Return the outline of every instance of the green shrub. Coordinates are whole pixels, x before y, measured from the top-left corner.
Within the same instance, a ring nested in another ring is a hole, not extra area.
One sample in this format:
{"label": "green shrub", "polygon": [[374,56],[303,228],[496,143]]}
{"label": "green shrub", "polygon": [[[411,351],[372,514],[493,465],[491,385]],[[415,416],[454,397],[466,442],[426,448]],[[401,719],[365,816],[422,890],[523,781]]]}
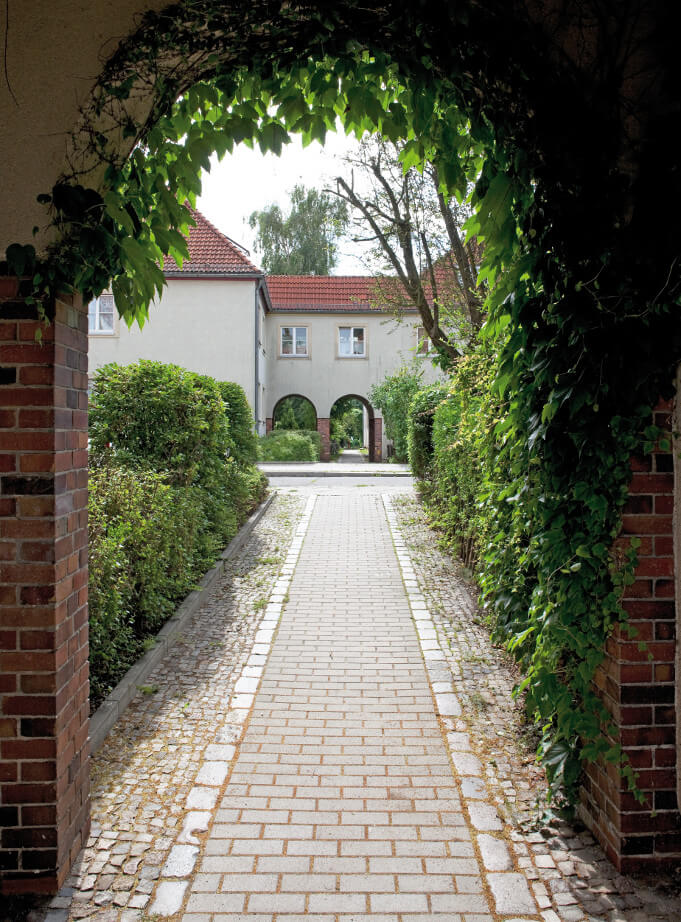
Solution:
{"label": "green shrub", "polygon": [[493,397],[491,385],[495,369],[487,354],[483,351],[465,356],[456,366],[445,398],[438,405],[433,415],[432,433],[433,459],[431,470],[432,486],[428,497],[435,508],[437,525],[443,529],[456,552],[471,569],[477,569],[483,551],[489,542],[494,528],[494,506],[485,500],[490,491],[497,492],[493,482],[499,475],[496,469],[496,449],[494,431],[498,413],[497,400]]}
{"label": "green shrub", "polygon": [[402,462],[407,461],[408,457],[407,429],[408,425],[409,406],[412,398],[419,389],[423,372],[418,368],[403,366],[395,374],[387,376],[379,385],[374,385],[369,392],[370,401],[382,411],[386,436],[392,440],[396,460]]}
{"label": "green shrub", "polygon": [[447,386],[443,383],[439,382],[430,385],[416,392],[412,399],[409,407],[407,440],[409,462],[414,476],[421,481],[425,481],[431,476],[433,459],[433,443],[432,439],[433,417],[437,407],[444,400],[448,393]]}
{"label": "green shrub", "polygon": [[213,475],[216,469],[235,448],[229,434],[229,423],[218,383],[209,377],[197,375],[178,366],[143,360],[138,363],[125,366],[109,364],[96,371],[90,400],[89,417],[91,452],[95,461],[112,453],[116,463],[132,465],[168,472],[172,481],[186,485],[202,482]]}
{"label": "green shrub", "polygon": [[253,426],[253,415],[244,391],[238,384],[231,382],[217,382],[225,406],[225,410],[229,423],[229,431],[233,446],[233,455],[238,464],[253,464],[257,458],[257,438]]}
{"label": "green shrub", "polygon": [[143,638],[156,631],[174,610],[174,603],[184,595],[195,581],[197,570],[206,569],[199,537],[206,515],[196,488],[185,489],[169,484],[162,474],[112,465],[91,471],[89,483],[90,584],[90,654],[93,697],[101,697],[139,655]]}
{"label": "green shrub", "polygon": [[92,459],[89,484],[91,682],[93,702],[101,699],[143,651],[144,639],[155,633],[183,597],[209,567],[265,493],[267,480],[248,459],[255,447],[250,410],[240,387],[155,362],[143,362],[124,368],[112,364],[97,372],[92,403]]}
{"label": "green shrub", "polygon": [[261,461],[319,461],[321,450],[321,440],[318,432],[310,430],[275,430],[260,439],[258,449]]}

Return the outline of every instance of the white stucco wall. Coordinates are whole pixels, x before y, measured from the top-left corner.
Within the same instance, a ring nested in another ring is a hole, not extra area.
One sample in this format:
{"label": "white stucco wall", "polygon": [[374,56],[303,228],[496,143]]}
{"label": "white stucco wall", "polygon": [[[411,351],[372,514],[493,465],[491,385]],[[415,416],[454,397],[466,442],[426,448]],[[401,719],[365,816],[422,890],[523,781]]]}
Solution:
{"label": "white stucco wall", "polygon": [[[420,322],[412,315],[398,323],[393,318],[369,313],[276,313],[267,315],[268,384],[266,402],[266,416],[271,417],[277,401],[290,394],[300,394],[312,402],[319,417],[328,418],[334,402],[345,395],[356,395],[368,399],[369,389],[404,364],[412,362],[416,353],[416,329]],[[308,357],[280,357],[279,332],[281,326],[308,326]],[[338,357],[338,330],[339,326],[362,326],[366,328],[366,358]],[[418,357],[424,370],[423,384],[434,382],[440,375],[429,359]],[[380,418],[381,412],[375,408],[375,415]]]}
{"label": "white stucco wall", "polygon": [[115,335],[93,334],[89,336],[89,367],[91,375],[99,366],[112,362],[128,364],[143,358],[177,364],[196,372],[224,380],[235,381],[245,390],[250,406],[254,408],[255,374],[255,298],[256,282],[252,280],[219,280],[203,279],[170,279],[160,302],[151,306],[149,320],[141,330],[136,324],[130,328],[118,318]]}

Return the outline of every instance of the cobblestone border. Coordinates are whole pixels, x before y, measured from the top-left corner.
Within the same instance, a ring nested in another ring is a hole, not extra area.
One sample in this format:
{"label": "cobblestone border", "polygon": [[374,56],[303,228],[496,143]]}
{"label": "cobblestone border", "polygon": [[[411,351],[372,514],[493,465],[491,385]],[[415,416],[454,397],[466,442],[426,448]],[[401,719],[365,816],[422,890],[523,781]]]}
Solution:
{"label": "cobblestone border", "polygon": [[272,589],[248,659],[237,681],[228,707],[234,724],[240,728],[240,734],[230,742],[217,742],[208,746],[195,784],[188,793],[184,824],[163,866],[153,894],[153,901],[149,910],[149,915],[172,916],[181,910],[187,893],[187,888],[201,850],[201,842],[194,833],[208,831],[213,811],[222,790],[229,779],[240,741],[243,736],[285,603],[286,597],[303,544],[317,496],[311,496],[307,501],[279,575]]}
{"label": "cobblestone border", "polygon": [[131,667],[90,718],[89,733],[91,754],[97,752],[114,725],[150,674],[160,663],[190,620],[202,606],[210,590],[214,587],[224,571],[225,563],[242,548],[274,499],[277,491],[273,491],[257,508],[242,526],[221,554],[217,562],[202,578],[197,589],[189,593],[156,636],[154,647],[147,652]]}
{"label": "cobblestone border", "polygon": [[447,719],[462,717],[461,704],[455,692],[450,669],[425,597],[420,588],[408,549],[399,525],[390,494],[381,494],[411,611],[439,717],[443,719],[443,734],[460,791],[462,805],[467,814],[471,835],[496,912],[505,916],[514,916],[513,922],[525,922],[541,919],[545,922],[554,922],[554,914],[542,912],[529,888],[526,876],[514,863],[506,841],[504,824],[494,805],[486,784],[482,765],[474,750],[469,734],[448,728]]}

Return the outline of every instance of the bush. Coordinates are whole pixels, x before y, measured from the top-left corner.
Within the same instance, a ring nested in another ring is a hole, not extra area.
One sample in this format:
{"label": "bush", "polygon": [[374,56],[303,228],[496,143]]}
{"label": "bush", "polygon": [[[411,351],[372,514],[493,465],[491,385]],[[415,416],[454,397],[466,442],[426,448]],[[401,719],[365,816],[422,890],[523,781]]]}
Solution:
{"label": "bush", "polygon": [[205,569],[206,563],[198,539],[205,515],[196,487],[188,490],[169,484],[163,475],[111,465],[91,471],[89,483],[90,585],[90,653],[92,694],[95,699],[102,697],[140,654],[144,638],[156,631],[173,611],[175,601],[182,597],[195,581],[197,569]]}
{"label": "bush", "polygon": [[238,384],[231,382],[217,382],[225,406],[225,410],[229,423],[229,433],[233,446],[233,456],[239,465],[252,464],[257,460],[257,438],[253,426],[253,415],[245,394],[243,390]]}
{"label": "bush", "polygon": [[432,429],[433,461],[430,467],[431,483],[429,498],[435,508],[437,525],[444,530],[455,550],[467,566],[475,570],[494,529],[494,509],[485,499],[490,490],[497,492],[492,482],[498,474],[496,469],[494,429],[497,419],[497,403],[492,394],[491,384],[494,374],[494,365],[483,351],[464,357],[456,366],[445,397],[434,410]]}
{"label": "bush", "polygon": [[382,383],[371,388],[369,394],[370,401],[382,411],[386,435],[393,443],[396,460],[402,462],[407,461],[408,457],[407,432],[409,407],[412,398],[419,389],[423,370],[404,366],[394,374],[386,377]]}
{"label": "bush", "polygon": [[319,461],[321,453],[321,439],[318,432],[311,430],[275,430],[260,439],[258,447],[259,457],[262,461]]}
{"label": "bush", "polygon": [[96,373],[92,404],[92,459],[89,486],[91,681],[94,702],[101,699],[143,651],[145,638],[155,633],[173,611],[177,603],[209,567],[265,493],[267,479],[247,460],[255,447],[250,411],[241,388],[156,362],[143,362],[125,367],[110,364]]}
{"label": "bush", "polygon": [[425,481],[430,477],[433,460],[433,443],[432,439],[433,417],[437,407],[446,397],[448,393],[447,385],[439,382],[419,390],[412,398],[409,408],[407,441],[409,462],[414,476],[421,481]]}
{"label": "bush", "polygon": [[214,475],[216,469],[235,448],[229,432],[229,422],[218,383],[211,378],[198,375],[178,366],[143,360],[138,363],[125,366],[109,364],[96,371],[90,400],[89,417],[91,452],[94,460],[110,456],[118,463],[167,472],[173,481],[185,485],[202,482]]}

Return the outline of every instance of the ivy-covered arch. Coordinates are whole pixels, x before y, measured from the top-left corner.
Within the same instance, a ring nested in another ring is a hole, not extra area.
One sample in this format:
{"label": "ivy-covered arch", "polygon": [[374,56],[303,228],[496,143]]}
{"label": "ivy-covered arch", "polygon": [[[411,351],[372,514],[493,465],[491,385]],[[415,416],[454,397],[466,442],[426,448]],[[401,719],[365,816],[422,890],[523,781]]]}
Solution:
{"label": "ivy-covered arch", "polygon": [[38,301],[71,286],[88,296],[114,280],[118,303],[127,319],[143,318],[149,301],[164,281],[158,263],[167,254],[181,258],[188,215],[181,203],[195,197],[211,154],[245,142],[276,151],[293,130],[320,140],[339,118],[347,131],[375,130],[407,140],[405,163],[434,158],[450,194],[464,196],[473,179],[474,229],[485,241],[484,275],[492,284],[486,335],[498,366],[502,410],[498,428],[499,456],[513,487],[498,497],[499,539],[490,552],[485,588],[488,604],[522,653],[532,702],[546,732],[545,747],[554,776],[573,782],[581,756],[620,758],[599,731],[605,718],[591,692],[591,682],[609,633],[621,617],[618,592],[622,574],[613,573],[610,548],[617,533],[629,475],[629,456],[658,435],[646,426],[657,397],[672,393],[673,369],[680,356],[678,232],[659,233],[680,198],[679,170],[666,132],[679,114],[678,69],[673,12],[664,0],[631,0],[624,13],[616,0],[575,4],[469,0],[443,8],[417,0],[370,7],[353,0],[326,6],[265,0],[235,6],[214,0],[188,0],[148,15],[106,64],[71,142],[68,167],[53,190],[43,190],[56,237],[38,257],[25,240],[8,249],[8,272],[31,277]]}
{"label": "ivy-covered arch", "polygon": [[[579,747],[592,757],[611,748],[599,734],[601,715],[588,688],[609,631],[620,616],[609,555],[625,493],[630,459],[658,396],[671,393],[674,364],[681,354],[678,320],[672,306],[678,296],[677,240],[651,235],[652,188],[664,158],[662,113],[669,100],[662,63],[671,59],[662,4],[642,1],[623,25],[618,3],[585,5],[579,22],[560,7],[539,10],[531,3],[459,4],[436,10],[429,4],[391,2],[372,9],[352,0],[328,8],[263,0],[239,7],[210,0],[191,0],[149,15],[107,63],[73,140],[69,170],[48,201],[60,236],[39,272],[52,290],[71,283],[85,293],[102,288],[113,275],[117,303],[128,320],[144,318],[147,304],[164,283],[159,264],[167,253],[181,259],[188,214],[181,202],[194,200],[210,156],[243,142],[278,152],[293,131],[320,141],[340,121],[346,131],[375,131],[406,140],[405,163],[434,159],[449,193],[464,197],[472,181],[477,215],[471,228],[485,240],[484,275],[493,283],[486,334],[496,345],[505,413],[499,436],[520,504],[502,496],[499,513],[503,533],[525,545],[519,585],[517,555],[504,540],[493,551],[486,596],[509,631],[533,638],[523,652],[532,702],[545,724],[556,776],[574,778]],[[578,551],[588,575],[565,568]],[[555,574],[569,570],[565,587]]]}

